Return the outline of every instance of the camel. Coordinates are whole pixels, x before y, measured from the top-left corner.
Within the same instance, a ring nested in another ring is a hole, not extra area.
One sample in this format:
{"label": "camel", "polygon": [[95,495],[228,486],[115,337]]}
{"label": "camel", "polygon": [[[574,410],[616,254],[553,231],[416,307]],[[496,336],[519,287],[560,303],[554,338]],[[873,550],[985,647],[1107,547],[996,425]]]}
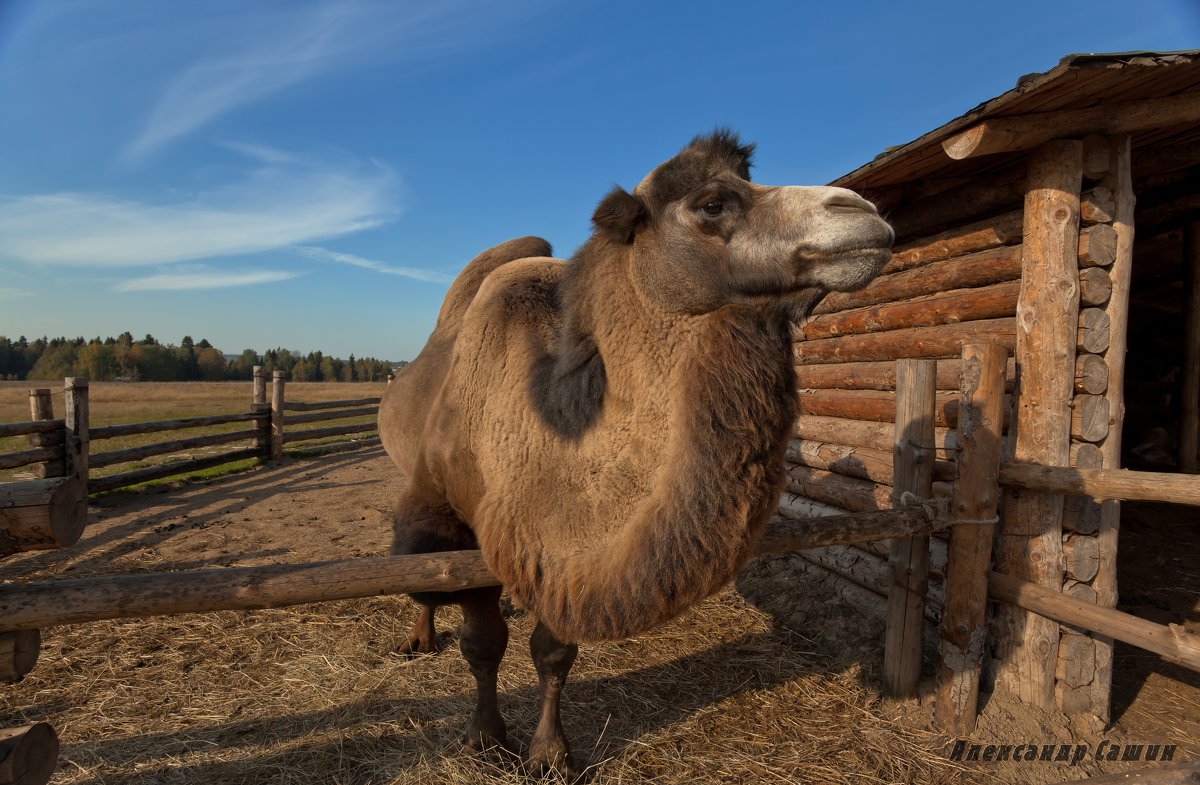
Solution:
{"label": "camel", "polygon": [[[467,264],[450,287],[422,354],[398,374],[380,404],[379,427],[384,447],[409,480],[394,513],[394,554],[476,549],[513,598],[538,619],[530,645],[541,688],[542,712],[526,757],[535,769],[576,770],[559,720],[559,698],[580,643],[625,638],[663,623],[722,587],[746,564],[757,536],[776,506],[785,477],[784,453],[797,411],[790,328],[827,293],[865,287],[889,258],[894,234],[872,204],[845,188],[769,187],[750,182],[751,146],[728,130],[693,138],[679,154],[654,169],[630,192],[615,186],[593,213],[593,233],[568,262],[554,258],[546,241],[530,236],[497,245]],[[464,613],[459,645],[477,684],[477,706],[465,732],[468,751],[508,744],[496,700],[496,674],[509,637],[496,588],[413,595],[422,608],[403,651],[411,654],[435,651],[434,608],[456,602]]]}

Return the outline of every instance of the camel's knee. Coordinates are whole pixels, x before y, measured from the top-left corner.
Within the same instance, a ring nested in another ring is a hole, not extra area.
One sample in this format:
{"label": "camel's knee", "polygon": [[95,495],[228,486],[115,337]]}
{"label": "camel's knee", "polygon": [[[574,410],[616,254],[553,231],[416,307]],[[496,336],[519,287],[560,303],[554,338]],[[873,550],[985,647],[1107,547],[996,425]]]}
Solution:
{"label": "camel's knee", "polygon": [[500,611],[499,601],[502,590],[499,586],[468,590],[457,593],[456,601],[461,605],[465,621],[460,634],[460,649],[473,671],[495,674],[506,650],[509,636],[508,626]]}
{"label": "camel's knee", "polygon": [[[478,545],[471,530],[446,503],[432,503],[406,493],[399,501],[393,513],[393,542],[391,551],[393,555],[406,555],[477,549]],[[460,602],[458,592],[423,592],[409,594],[415,601],[427,606],[435,606]]]}
{"label": "camel's knee", "polygon": [[539,622],[530,638],[530,648],[531,656],[540,679],[552,681],[560,687],[565,681],[574,663],[578,653],[578,645],[565,643],[556,638],[549,629]]}

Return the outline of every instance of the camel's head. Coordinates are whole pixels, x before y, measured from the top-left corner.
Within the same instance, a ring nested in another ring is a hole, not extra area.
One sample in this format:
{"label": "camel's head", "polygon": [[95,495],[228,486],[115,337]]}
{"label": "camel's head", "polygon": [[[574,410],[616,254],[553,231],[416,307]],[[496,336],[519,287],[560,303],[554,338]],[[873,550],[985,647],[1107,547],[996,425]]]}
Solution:
{"label": "camel's head", "polygon": [[612,242],[627,244],[634,250],[634,277],[639,290],[661,306],[678,313],[704,313],[730,303],[778,303],[804,309],[826,292],[855,290],[869,283],[890,257],[894,233],[871,203],[848,190],[834,187],[766,186],[750,183],[749,170],[753,145],[744,145],[729,131],[698,137],[673,158],[655,168],[630,194],[617,186],[600,204],[592,218],[598,235]]}

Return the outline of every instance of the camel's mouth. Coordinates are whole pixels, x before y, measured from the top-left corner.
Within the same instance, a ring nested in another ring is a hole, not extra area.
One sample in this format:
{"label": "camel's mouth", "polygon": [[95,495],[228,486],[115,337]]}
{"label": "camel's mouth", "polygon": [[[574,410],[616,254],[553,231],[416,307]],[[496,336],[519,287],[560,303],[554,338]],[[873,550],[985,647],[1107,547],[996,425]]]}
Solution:
{"label": "camel's mouth", "polygon": [[852,291],[863,288],[873,280],[891,258],[891,241],[884,244],[845,248],[834,250],[829,249],[815,250],[810,248],[798,251],[792,258],[797,283],[803,286],[817,285],[831,291]]}

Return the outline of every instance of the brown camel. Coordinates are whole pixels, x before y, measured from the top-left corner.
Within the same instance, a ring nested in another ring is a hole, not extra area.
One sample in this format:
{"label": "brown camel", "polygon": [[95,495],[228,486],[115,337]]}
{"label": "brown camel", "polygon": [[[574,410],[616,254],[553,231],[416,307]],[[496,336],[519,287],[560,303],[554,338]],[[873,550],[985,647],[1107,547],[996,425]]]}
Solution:
{"label": "brown camel", "polygon": [[[530,645],[542,692],[542,713],[528,755],[531,765],[568,771],[573,767],[558,715],[559,696],[580,642],[620,639],[660,624],[722,587],[744,564],[782,489],[785,450],[797,408],[789,323],[804,316],[826,292],[859,289],[871,280],[890,256],[893,232],[871,204],[848,190],[828,187],[765,187],[748,181],[752,147],[720,131],[695,139],[673,158],[654,169],[631,193],[614,187],[593,214],[594,233],[569,262],[553,259],[546,241],[528,237],[498,245],[473,260],[451,285],[426,348],[392,383],[380,407],[380,433],[389,454],[410,479],[394,514],[394,552],[400,554],[476,548],[515,600],[538,618]],[[500,588],[414,596],[423,607],[405,651],[430,653],[435,647],[433,612],[437,604],[460,603],[465,617],[459,644],[477,682],[478,703],[465,735],[468,749],[506,744],[506,730],[496,705],[496,673],[509,636],[499,609]]]}

